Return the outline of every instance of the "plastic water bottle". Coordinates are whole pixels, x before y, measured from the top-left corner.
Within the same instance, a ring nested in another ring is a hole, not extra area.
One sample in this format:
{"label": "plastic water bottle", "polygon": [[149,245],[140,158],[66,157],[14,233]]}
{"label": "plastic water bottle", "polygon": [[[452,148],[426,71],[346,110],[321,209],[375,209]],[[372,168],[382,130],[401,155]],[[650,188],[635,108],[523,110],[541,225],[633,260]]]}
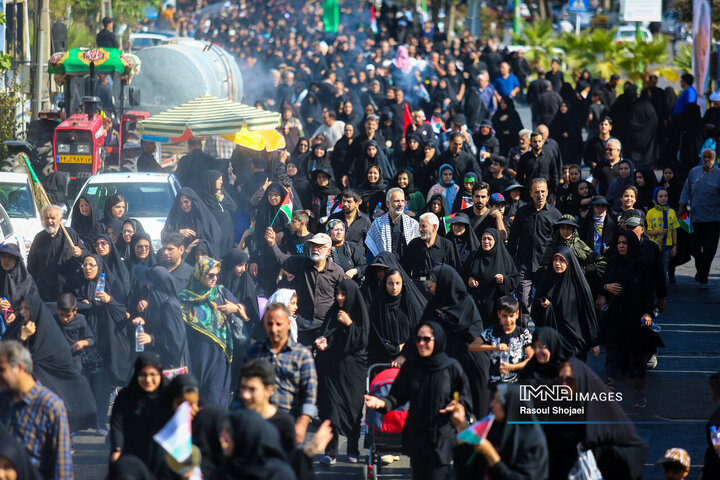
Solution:
{"label": "plastic water bottle", "polygon": [[384,213],[382,209],[382,203],[380,202],[378,202],[375,208],[373,213],[373,217],[376,217],[383,214]]}
{"label": "plastic water bottle", "polygon": [[657,320],[660,316],[660,312],[659,308],[655,308],[653,312],[653,323],[650,328],[650,329],[656,333],[660,333],[661,332],[661,328],[659,324],[658,325]]}
{"label": "plastic water bottle", "polygon": [[138,352],[144,352],[144,344],[141,344],[139,340],[139,336],[144,333],[144,329],[142,325],[143,324],[138,324],[136,328],[135,337],[136,342],[135,347],[135,351]]}
{"label": "plastic water bottle", "polygon": [[100,298],[98,297],[98,293],[103,292],[105,292],[106,281],[106,277],[105,273],[101,273],[96,287],[96,291],[95,300],[100,302]]}
{"label": "plastic water bottle", "polygon": [[486,161],[485,160],[486,147],[484,146],[481,147],[480,157],[480,161],[482,162]]}
{"label": "plastic water bottle", "polygon": [[326,208],[326,214],[327,216],[331,215],[332,211],[333,202],[331,196],[329,196],[327,197]]}

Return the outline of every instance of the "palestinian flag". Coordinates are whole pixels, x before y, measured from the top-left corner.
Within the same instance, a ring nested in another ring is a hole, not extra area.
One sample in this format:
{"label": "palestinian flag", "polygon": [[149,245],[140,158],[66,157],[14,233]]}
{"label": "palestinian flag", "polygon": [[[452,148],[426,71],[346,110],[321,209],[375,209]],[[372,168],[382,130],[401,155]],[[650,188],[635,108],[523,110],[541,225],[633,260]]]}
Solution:
{"label": "palestinian flag", "polygon": [[287,218],[287,223],[290,223],[292,213],[293,209],[293,206],[291,198],[291,191],[288,191],[284,199],[281,204],[279,209],[274,218],[271,224],[272,227],[277,216],[282,212]]}
{"label": "palestinian flag", "polygon": [[372,3],[370,6],[370,27],[374,35],[378,33],[378,28],[377,24],[375,7]]}
{"label": "palestinian flag", "polygon": [[431,118],[430,123],[433,130],[437,135],[447,130],[442,120],[437,117],[433,115]]}
{"label": "palestinian flag", "polygon": [[454,217],[457,213],[453,213],[453,214],[446,216],[442,218],[445,234],[447,234],[448,233],[451,227],[450,226],[449,220]]}
{"label": "palestinian flag", "polygon": [[690,216],[688,211],[686,211],[683,215],[679,216],[677,220],[681,228],[689,234],[693,232],[692,224],[691,223]]}
{"label": "palestinian flag", "polygon": [[472,200],[471,197],[469,197],[463,196],[462,198],[460,210],[462,210],[473,206]]}
{"label": "palestinian flag", "polygon": [[492,413],[484,418],[476,422],[458,435],[457,438],[469,444],[476,445],[480,444],[481,441],[487,437],[494,420],[494,416]]}

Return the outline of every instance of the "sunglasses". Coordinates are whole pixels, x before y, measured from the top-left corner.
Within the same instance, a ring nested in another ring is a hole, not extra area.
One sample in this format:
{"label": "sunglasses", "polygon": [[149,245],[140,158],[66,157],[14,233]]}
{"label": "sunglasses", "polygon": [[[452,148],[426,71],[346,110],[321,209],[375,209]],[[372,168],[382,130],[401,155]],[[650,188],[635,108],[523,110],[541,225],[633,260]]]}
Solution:
{"label": "sunglasses", "polygon": [[416,338],[416,342],[420,344],[423,343],[430,343],[430,342],[435,340],[435,337],[429,336],[422,336],[418,335]]}
{"label": "sunglasses", "polygon": [[216,273],[208,273],[204,276],[210,279],[214,278],[218,278],[218,274]]}

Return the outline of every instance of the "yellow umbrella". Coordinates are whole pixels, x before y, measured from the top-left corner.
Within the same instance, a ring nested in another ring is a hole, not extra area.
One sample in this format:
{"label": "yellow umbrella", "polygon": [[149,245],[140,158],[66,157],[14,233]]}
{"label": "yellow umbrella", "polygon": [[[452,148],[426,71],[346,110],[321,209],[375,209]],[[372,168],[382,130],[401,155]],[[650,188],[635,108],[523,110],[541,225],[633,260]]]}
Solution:
{"label": "yellow umbrella", "polygon": [[264,150],[269,151],[284,149],[286,145],[284,137],[276,129],[271,129],[251,132],[244,125],[239,132],[232,134],[222,135],[223,138],[236,144],[255,151],[260,151]]}

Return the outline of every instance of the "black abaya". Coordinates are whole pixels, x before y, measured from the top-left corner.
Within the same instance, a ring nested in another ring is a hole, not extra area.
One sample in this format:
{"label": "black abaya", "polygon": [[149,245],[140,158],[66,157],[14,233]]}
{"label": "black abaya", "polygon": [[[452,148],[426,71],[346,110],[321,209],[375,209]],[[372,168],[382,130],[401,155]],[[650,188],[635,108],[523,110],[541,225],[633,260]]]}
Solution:
{"label": "black abaya", "polygon": [[[213,258],[220,258],[220,243],[223,237],[223,233],[214,216],[208,209],[205,204],[196,192],[188,187],[183,187],[177,194],[168,214],[162,233],[178,232],[182,229],[189,229],[195,231],[196,237],[186,237],[186,249],[194,239],[203,239],[209,242],[212,249],[210,253]],[[181,204],[182,197],[187,197],[191,202],[191,209],[189,213],[185,213],[182,209]]]}
{"label": "black abaya", "polygon": [[385,279],[390,272],[398,271],[402,277],[403,286],[400,295],[393,297],[387,291],[384,280],[374,293],[369,309],[370,327],[368,346],[369,364],[384,363],[389,363],[400,355],[400,345],[404,344],[410,336],[416,329],[426,304],[427,300],[407,274],[402,270],[389,269],[386,273]]}
{"label": "black abaya", "polygon": [[4,244],[0,246],[0,255],[9,255],[15,257],[17,262],[11,271],[6,271],[0,266],[0,296],[5,298],[11,303],[11,309],[17,310],[20,300],[24,297],[32,295],[38,295],[38,289],[33,279],[27,269],[18,248],[16,244]]}
{"label": "black abaya", "polygon": [[[552,267],[539,270],[538,277],[534,283],[536,287],[532,309],[532,316],[535,323],[538,327],[547,326],[554,328],[570,343],[580,357],[584,358],[588,349],[598,345],[598,325],[594,298],[577,259],[569,247],[560,244],[555,250],[553,255],[561,255],[567,262],[567,269],[561,274],[557,274]],[[541,304],[543,299],[550,300],[550,305],[544,308]]]}
{"label": "black abaya", "polygon": [[205,173],[202,191],[198,193],[207,208],[214,217],[222,233],[221,239],[209,239],[219,243],[216,254],[221,255],[233,248],[234,244],[234,217],[237,206],[229,194],[224,187],[222,189],[223,199],[219,200],[217,196],[217,191],[216,184],[217,180],[222,178],[222,173],[216,170],[210,170]]}
{"label": "black abaya", "polygon": [[26,321],[16,314],[16,320],[10,325],[3,339],[13,339],[21,341],[21,327],[29,322],[33,322],[37,330],[24,343],[30,352],[33,363],[33,375],[42,384],[60,396],[65,403],[71,431],[97,427],[95,406],[91,389],[86,378],[80,375],[75,368],[70,351],[64,336],[57,323],[39,296],[28,296],[23,298],[30,311],[30,318]]}
{"label": "black abaya", "polygon": [[644,167],[652,167],[657,164],[658,156],[658,142],[656,137],[659,120],[651,102],[645,90],[640,96],[640,98],[632,107],[629,119],[630,133],[629,131],[630,143],[627,149],[625,147],[625,156],[630,158],[638,169]]}
{"label": "black abaya", "polygon": [[[99,255],[94,254],[89,256],[95,259],[98,266],[97,276],[91,280],[83,279],[82,283],[74,293],[80,303],[86,299],[91,308],[86,312],[87,321],[94,333],[97,340],[96,346],[104,361],[104,367],[109,377],[108,381],[113,385],[124,385],[130,374],[131,349],[134,344],[134,326],[126,317],[125,298],[122,291],[122,287],[116,283],[112,275],[108,272],[102,259]],[[105,291],[111,296],[111,300],[107,303],[94,300],[98,280],[102,273],[106,273],[106,284]]]}
{"label": "black abaya", "polygon": [[[346,279],[336,287],[336,292],[343,292],[346,297],[342,308],[336,300],[326,315],[320,336],[327,338],[327,349],[317,351],[316,361],[318,372],[318,406],[321,418],[330,419],[335,435],[342,434],[351,436],[355,433],[355,445],[349,439],[348,452],[357,454],[356,450],[365,389],[368,338],[370,326],[367,310],[358,286],[353,280]],[[348,326],[344,326],[337,318],[340,311],[346,312],[353,322]]]}
{"label": "black abaya", "polygon": [[[431,274],[436,284],[435,293],[426,306],[421,320],[421,324],[428,321],[436,321],[447,333],[447,354],[458,361],[470,380],[470,389],[475,416],[480,418],[486,414],[489,402],[487,386],[489,373],[489,356],[485,353],[469,351],[468,347],[476,338],[480,337],[483,331],[483,321],[472,298],[468,293],[465,284],[459,274],[451,267],[447,265],[441,265],[434,268]],[[415,349],[415,345],[412,341],[410,353]]]}
{"label": "black abaya", "polygon": [[[500,297],[512,294],[517,284],[518,274],[513,260],[500,238],[499,232],[491,227],[484,232],[493,236],[495,243],[492,249],[487,252],[480,247],[466,263],[463,272],[463,277],[466,282],[472,276],[480,285],[467,289],[475,300],[482,319],[489,324],[494,323],[497,318],[497,314],[495,310],[495,304]],[[495,278],[495,274],[502,274],[503,282],[499,284]]]}
{"label": "black abaya", "polygon": [[[95,243],[99,239],[104,239],[108,244],[109,252],[104,258],[102,256],[105,267],[104,271],[108,275],[112,276],[115,282],[115,286],[121,289],[124,299],[127,298],[130,292],[130,275],[124,262],[108,234],[99,234],[94,240]],[[97,252],[97,248],[95,246],[93,251]]]}
{"label": "black abaya", "polygon": [[388,395],[384,398],[385,404],[383,411],[394,410],[409,401],[408,414],[402,434],[403,453],[409,455],[412,463],[424,457],[437,467],[450,464],[457,435],[448,414],[439,414],[439,410],[445,408],[453,399],[455,392],[459,393],[459,401],[468,412],[474,411],[470,391],[471,385],[460,364],[445,353],[446,347],[445,331],[438,323],[430,321],[421,321],[418,328],[413,333],[414,337],[422,326],[427,325],[432,329],[434,338],[434,348],[430,357],[417,356],[409,359],[402,365]]}
{"label": "black abaya", "polygon": [[[88,246],[92,244],[95,226],[101,220],[103,216],[101,211],[95,204],[92,198],[84,195],[78,198],[72,209],[72,213],[70,218],[72,227],[77,233],[81,240]],[[83,200],[88,203],[91,209],[90,215],[84,216],[80,211],[80,200]]]}

